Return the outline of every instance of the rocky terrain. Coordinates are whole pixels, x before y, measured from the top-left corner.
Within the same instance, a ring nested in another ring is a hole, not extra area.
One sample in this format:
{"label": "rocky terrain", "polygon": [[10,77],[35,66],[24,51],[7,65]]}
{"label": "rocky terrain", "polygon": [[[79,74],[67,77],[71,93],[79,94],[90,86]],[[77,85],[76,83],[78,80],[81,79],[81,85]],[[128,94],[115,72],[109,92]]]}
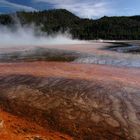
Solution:
{"label": "rocky terrain", "polygon": [[[81,64],[73,62],[59,62],[37,61],[31,62],[25,62],[21,61],[0,63],[0,118],[1,120],[0,125],[1,129],[0,133],[0,137],[6,140],[13,139],[27,139],[27,138],[35,140],[61,139],[90,140],[140,140],[140,76],[140,72],[139,68],[117,67],[106,65]],[[97,54],[103,53],[107,55],[107,50],[96,50]],[[114,54],[118,55],[117,52],[109,52],[110,57]],[[82,48],[80,52],[85,52]],[[73,51],[72,46],[69,50]],[[93,53],[96,48],[93,48]],[[7,133],[12,135],[6,135]],[[75,54],[80,54],[76,52]]]}

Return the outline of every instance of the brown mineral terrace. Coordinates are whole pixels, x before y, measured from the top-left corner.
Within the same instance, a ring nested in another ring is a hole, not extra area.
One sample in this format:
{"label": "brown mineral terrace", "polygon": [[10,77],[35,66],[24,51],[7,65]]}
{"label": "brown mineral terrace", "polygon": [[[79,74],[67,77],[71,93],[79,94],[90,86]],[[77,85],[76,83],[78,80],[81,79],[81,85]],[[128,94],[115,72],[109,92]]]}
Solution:
{"label": "brown mineral terrace", "polygon": [[68,140],[72,140],[72,138],[64,134],[62,134],[58,132],[53,131],[49,129],[45,129],[42,127],[38,125],[34,122],[29,121],[24,119],[25,118],[15,116],[0,109],[0,140],[30,140],[39,139],[44,140],[48,139],[55,140],[63,140],[61,139]]}
{"label": "brown mineral terrace", "polygon": [[[68,140],[72,139],[79,140],[140,140],[140,69],[132,67],[119,67],[106,65],[84,64],[73,62],[54,62],[42,61],[26,62],[22,61],[22,62],[7,62],[0,63],[0,128],[0,137],[4,140],[9,140],[13,138],[13,140],[40,140],[57,139]],[[130,57],[130,54],[120,54],[117,52],[97,49],[111,44],[95,42],[97,43],[82,44],[62,46],[51,46],[52,48],[56,48],[84,53],[95,53],[99,55],[108,55],[118,57]],[[16,48],[8,50],[0,48],[0,50],[7,51],[7,52],[16,50]],[[20,47],[19,51],[23,51]]]}
{"label": "brown mineral terrace", "polygon": [[139,69],[129,68],[119,68],[108,66],[104,66],[85,64],[58,63],[54,62],[23,62],[21,63],[4,63],[0,64],[0,90],[1,88],[0,102],[4,110],[16,115],[24,117],[36,122],[42,127],[64,133],[75,139],[96,139],[107,140],[111,139],[118,140],[122,139],[131,140],[139,140],[140,136],[140,111],[139,113],[140,105],[140,75]]}
{"label": "brown mineral terrace", "polygon": [[103,65],[83,64],[78,64],[63,62],[47,62],[39,61],[37,62],[30,62],[10,63],[0,63],[0,75],[28,75],[46,77],[62,77],[67,78],[91,80],[96,79],[104,81],[114,81],[121,82],[124,84],[129,84],[135,86],[139,86],[140,84],[140,69],[138,68],[131,68],[119,67],[115,67]]}

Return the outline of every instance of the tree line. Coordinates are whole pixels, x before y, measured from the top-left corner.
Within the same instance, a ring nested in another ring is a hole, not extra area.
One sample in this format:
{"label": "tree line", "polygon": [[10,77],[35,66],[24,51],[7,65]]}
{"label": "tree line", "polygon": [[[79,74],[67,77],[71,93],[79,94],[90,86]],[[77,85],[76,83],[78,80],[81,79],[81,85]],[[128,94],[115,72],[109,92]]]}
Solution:
{"label": "tree line", "polygon": [[46,32],[49,34],[55,33],[60,31],[62,32],[69,31],[71,34],[73,38],[83,39],[87,40],[98,39],[104,39],[125,40],[123,39],[132,40],[139,40],[140,38],[140,16],[136,16],[126,17],[125,16],[119,17],[109,17],[105,16],[99,19],[94,20],[92,19],[85,19],[78,17],[72,13],[64,9],[55,9],[53,10],[48,10],[36,12],[18,12],[15,14],[8,14],[0,15],[0,24],[4,25],[11,26],[13,25],[15,21],[13,17],[16,15],[20,21],[20,22],[23,26],[26,25],[34,23],[35,25],[41,27],[42,32]]}

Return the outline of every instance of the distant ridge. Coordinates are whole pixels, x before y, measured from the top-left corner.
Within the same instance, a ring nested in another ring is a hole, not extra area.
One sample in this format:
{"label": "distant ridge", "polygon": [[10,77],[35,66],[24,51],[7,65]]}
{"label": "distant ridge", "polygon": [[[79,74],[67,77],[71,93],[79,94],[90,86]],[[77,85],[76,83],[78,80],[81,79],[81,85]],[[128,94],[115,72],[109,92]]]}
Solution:
{"label": "distant ridge", "polygon": [[[59,31],[63,32],[67,30],[72,34],[73,38],[84,39],[88,40],[95,39],[101,39],[130,40],[139,40],[140,38],[140,17],[139,15],[127,17],[125,16],[115,17],[108,17],[106,16],[99,19],[94,20],[92,19],[83,19],[78,17],[72,13],[64,9],[56,9],[52,10],[48,10],[36,12],[17,12],[17,16],[18,16],[22,24],[22,25],[34,23],[35,25],[40,26],[41,24],[41,30],[48,33],[49,34],[54,33]],[[13,22],[11,15],[0,15],[0,24],[5,25],[10,25],[14,24],[14,20]]]}

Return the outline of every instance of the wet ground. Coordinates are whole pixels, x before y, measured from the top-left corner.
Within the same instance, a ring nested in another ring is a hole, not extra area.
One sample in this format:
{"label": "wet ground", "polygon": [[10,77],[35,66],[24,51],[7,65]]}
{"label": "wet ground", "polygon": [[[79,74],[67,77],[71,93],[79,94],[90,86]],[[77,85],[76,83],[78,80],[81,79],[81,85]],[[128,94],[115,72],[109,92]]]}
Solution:
{"label": "wet ground", "polygon": [[139,44],[134,43],[118,42],[113,43],[103,42],[104,43],[98,42],[89,42],[86,44],[73,45],[49,46],[37,47],[25,48],[20,50],[20,48],[16,48],[12,50],[11,47],[7,52],[8,48],[6,51],[2,48],[0,48],[0,61],[3,62],[9,62],[28,61],[48,61],[69,62],[79,63],[94,64],[111,65],[115,66],[134,67],[140,68],[140,55],[139,53],[140,49]]}

